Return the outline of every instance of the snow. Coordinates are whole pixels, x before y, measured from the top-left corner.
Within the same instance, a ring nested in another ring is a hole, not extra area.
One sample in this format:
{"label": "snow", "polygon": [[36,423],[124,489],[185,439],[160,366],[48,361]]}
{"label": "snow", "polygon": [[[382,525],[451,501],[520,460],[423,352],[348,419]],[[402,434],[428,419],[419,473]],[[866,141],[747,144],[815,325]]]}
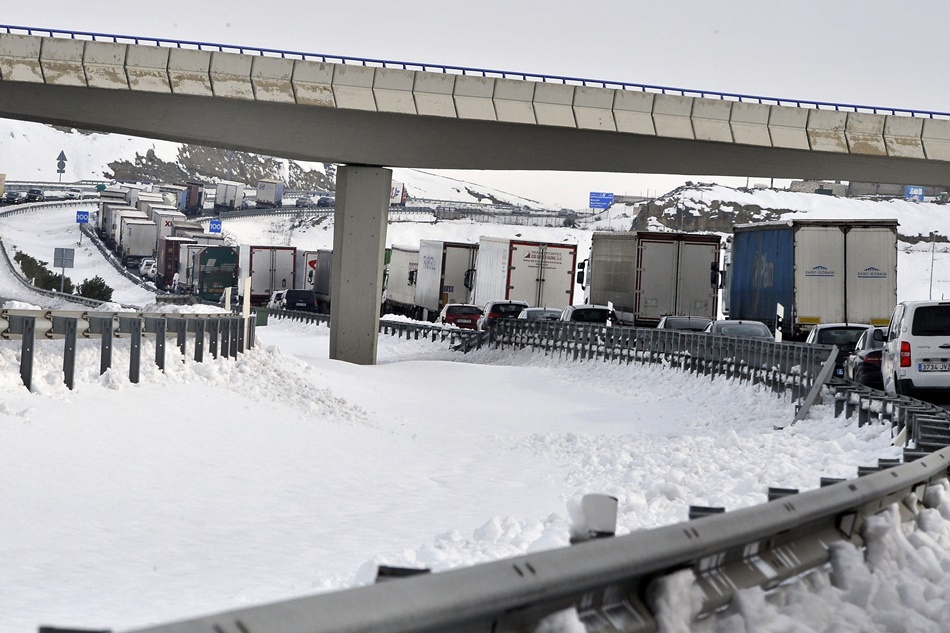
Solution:
{"label": "snow", "polygon": [[[63,341],[37,341],[32,393],[19,382],[19,341],[0,340],[0,508],[0,631],[30,631],[40,624],[127,629],[372,582],[378,564],[445,570],[567,545],[580,500],[588,492],[617,497],[619,534],[685,521],[690,504],[740,508],[766,502],[768,486],[815,489],[821,477],[855,477],[857,468],[901,455],[888,427],[835,418],[829,405],[815,405],[806,421],[773,431],[794,418],[794,404],[754,385],[693,377],[665,367],[571,362],[529,352],[481,350],[463,356],[438,343],[380,336],[377,366],[358,366],[329,360],[327,327],[274,319],[257,330],[258,346],[239,357],[195,363],[168,346],[165,373],[145,362],[138,385],[128,382],[129,341],[116,338],[113,368],[100,377],[98,340],[78,342],[76,388],[70,392],[62,381]],[[867,554],[848,545],[835,545],[831,564],[775,591],[744,590],[731,608],[703,622],[709,631],[939,631],[950,618],[950,495],[946,483],[927,492],[933,508],[920,512],[912,532],[890,510],[871,521]],[[4,245],[49,261],[54,246],[77,247],[75,281],[100,274],[115,290],[115,301],[168,312],[197,308],[154,305],[154,295],[114,273],[87,239],[79,246],[73,210],[52,209],[0,219]],[[809,217],[899,217],[902,233],[950,232],[936,205],[837,200],[830,197],[722,191]],[[589,234],[578,230],[440,222],[391,224],[386,244],[432,239],[475,241],[479,235],[574,242],[589,250]],[[330,246],[332,220],[303,228],[278,218],[225,220],[225,232],[236,242],[269,241],[311,248]],[[898,298],[918,297],[929,290],[930,251],[902,243]],[[672,576],[660,596],[666,630],[685,630],[686,579]],[[12,299],[4,307],[73,307],[26,290],[0,265],[0,296]],[[946,245],[937,252],[935,291],[950,295]],[[568,612],[548,619],[544,631],[581,631],[577,618]],[[145,339],[141,358],[153,358],[154,341]]]}

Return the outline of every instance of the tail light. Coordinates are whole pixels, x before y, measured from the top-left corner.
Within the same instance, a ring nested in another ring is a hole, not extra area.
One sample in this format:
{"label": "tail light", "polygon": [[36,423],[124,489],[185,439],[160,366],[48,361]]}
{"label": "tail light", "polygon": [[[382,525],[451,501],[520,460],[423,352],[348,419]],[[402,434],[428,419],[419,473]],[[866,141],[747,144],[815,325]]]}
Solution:
{"label": "tail light", "polygon": [[911,352],[910,343],[906,341],[902,341],[900,347],[900,367],[910,367],[912,363],[911,362]]}
{"label": "tail light", "polygon": [[871,365],[880,365],[882,360],[882,351],[874,351],[866,354],[864,358],[864,363]]}
{"label": "tail light", "polygon": [[493,312],[489,312],[487,316],[490,319],[494,319],[502,317],[501,313]]}

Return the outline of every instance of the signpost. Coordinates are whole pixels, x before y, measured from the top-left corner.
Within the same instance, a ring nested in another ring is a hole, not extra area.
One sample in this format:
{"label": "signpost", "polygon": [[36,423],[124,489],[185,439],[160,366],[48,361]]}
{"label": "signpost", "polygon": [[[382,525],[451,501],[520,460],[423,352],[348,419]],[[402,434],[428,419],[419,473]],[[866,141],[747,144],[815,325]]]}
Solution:
{"label": "signpost", "polygon": [[74,249],[70,248],[54,248],[54,268],[61,268],[61,286],[60,293],[64,292],[65,268],[70,268],[74,267]]}
{"label": "signpost", "polygon": [[905,200],[919,202],[924,202],[924,187],[920,186],[911,186],[909,185],[904,187],[904,196]]}
{"label": "signpost", "polygon": [[209,233],[216,234],[214,233],[220,234],[222,231],[222,223],[221,219],[211,219],[209,223],[208,230]]}
{"label": "signpost", "polygon": [[606,192],[590,192],[589,205],[591,209],[608,209],[613,203],[615,194]]}
{"label": "signpost", "polygon": [[59,181],[62,182],[62,174],[65,173],[65,164],[67,159],[63,150],[62,149],[57,158],[57,172],[59,175]]}
{"label": "signpost", "polygon": [[[77,210],[76,215],[76,224],[87,224],[89,221],[89,211],[81,211]],[[79,244],[83,243],[82,242],[82,227],[80,227],[80,237]]]}

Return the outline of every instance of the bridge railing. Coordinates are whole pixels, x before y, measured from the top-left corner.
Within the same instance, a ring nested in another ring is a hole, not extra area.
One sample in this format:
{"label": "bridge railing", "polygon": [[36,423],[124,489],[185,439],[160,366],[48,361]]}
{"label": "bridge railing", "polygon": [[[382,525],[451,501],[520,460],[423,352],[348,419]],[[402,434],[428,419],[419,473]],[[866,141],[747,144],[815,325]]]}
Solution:
{"label": "bridge railing", "polygon": [[661,85],[512,71],[420,62],[409,62],[372,58],[365,58],[197,41],[111,34],[85,31],[74,31],[11,25],[0,25],[0,32],[61,38],[200,50],[317,61],[331,63],[401,69],[474,76],[517,79],[527,81],[625,90],[792,107],[915,117],[949,119],[950,113],[944,112],[766,96],[701,89],[688,89]]}

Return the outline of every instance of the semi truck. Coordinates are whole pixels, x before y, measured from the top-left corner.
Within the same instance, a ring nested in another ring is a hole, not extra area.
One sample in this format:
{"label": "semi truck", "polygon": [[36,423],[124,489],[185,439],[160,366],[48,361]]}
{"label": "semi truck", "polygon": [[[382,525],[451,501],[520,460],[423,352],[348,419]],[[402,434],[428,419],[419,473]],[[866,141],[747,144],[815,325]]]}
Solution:
{"label": "semi truck", "polygon": [[417,275],[419,267],[420,249],[409,246],[394,244],[391,249],[388,267],[386,273],[383,294],[383,309],[385,313],[414,316],[417,285]]}
{"label": "semi truck", "polygon": [[181,248],[180,265],[180,282],[185,284],[191,292],[203,301],[216,302],[221,296],[225,289],[237,285],[238,271],[238,250],[233,246],[211,246],[200,244],[189,244]]}
{"label": "semi truck", "polygon": [[506,300],[522,300],[534,307],[562,308],[572,305],[574,293],[574,273],[577,255],[577,244],[535,242],[515,239],[483,237],[479,241],[473,281],[469,275],[468,284],[473,287],[471,302],[482,306],[491,301]]}
{"label": "semi truck", "polygon": [[794,220],[741,225],[734,227],[729,254],[729,267],[723,272],[726,284],[724,312],[729,318],[758,320],[782,332],[783,339],[802,341],[816,324],[844,322],[886,326],[897,300],[897,219],[831,219],[826,220]]}
{"label": "semi truck", "polygon": [[418,252],[418,269],[415,285],[415,305],[417,309],[417,318],[433,321],[447,303],[468,303],[471,298],[471,279],[480,245],[473,243],[449,242],[434,240],[420,240]]}
{"label": "semi truck", "polygon": [[130,268],[137,268],[142,259],[155,257],[157,244],[156,239],[157,231],[155,223],[145,219],[123,218],[121,225],[121,239],[119,243],[120,255],[123,266]]}
{"label": "semi truck", "polygon": [[332,250],[326,249],[320,249],[316,251],[317,255],[317,259],[314,270],[313,283],[313,290],[315,291],[317,306],[317,312],[326,314],[330,313],[331,289],[332,263]]}
{"label": "semi truck", "polygon": [[633,231],[629,232],[595,232],[592,237],[590,258],[579,266],[578,279],[584,290],[585,304],[611,305],[621,322],[639,327],[655,327],[663,316],[674,315],[701,316],[716,320],[718,309],[719,264],[721,239],[718,235],[708,235],[674,232]]}
{"label": "semi truck", "polygon": [[256,207],[263,207],[278,208],[282,206],[282,201],[284,193],[284,184],[282,181],[270,179],[263,179],[258,182],[257,188],[256,201]]}
{"label": "semi truck", "polygon": [[251,245],[242,244],[239,248],[239,264],[238,285],[239,293],[243,293],[246,278],[250,278],[250,304],[258,306],[266,305],[272,293],[277,290],[294,289],[296,248],[291,246]]}
{"label": "semi truck", "polygon": [[294,288],[299,289],[313,289],[316,264],[317,264],[318,251],[314,250],[297,249],[295,259],[295,283]]}
{"label": "semi truck", "polygon": [[214,211],[217,213],[239,210],[242,208],[244,200],[244,193],[245,187],[243,183],[231,181],[219,181],[216,186],[214,205]]}
{"label": "semi truck", "polygon": [[203,209],[204,187],[202,183],[188,181],[182,185],[186,188],[184,205],[182,210],[187,216],[192,217],[200,215]]}
{"label": "semi truck", "polygon": [[169,286],[174,278],[175,274],[179,272],[179,283],[183,283],[179,269],[180,257],[180,249],[184,245],[197,243],[192,238],[167,236],[158,238],[157,269],[155,282],[157,287],[161,289],[171,289]]}

